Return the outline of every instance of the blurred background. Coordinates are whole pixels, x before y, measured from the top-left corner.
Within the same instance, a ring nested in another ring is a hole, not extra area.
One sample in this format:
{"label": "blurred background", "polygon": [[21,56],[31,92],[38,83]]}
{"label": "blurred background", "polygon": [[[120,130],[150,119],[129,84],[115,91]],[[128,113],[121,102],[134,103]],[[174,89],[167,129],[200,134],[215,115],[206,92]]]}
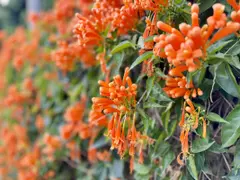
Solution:
{"label": "blurred background", "polygon": [[26,21],[26,17],[27,11],[34,11],[32,12],[39,11],[46,11],[52,7],[54,0],[0,0],[0,29],[4,29],[11,33],[14,29],[16,26],[20,25],[27,26]]}

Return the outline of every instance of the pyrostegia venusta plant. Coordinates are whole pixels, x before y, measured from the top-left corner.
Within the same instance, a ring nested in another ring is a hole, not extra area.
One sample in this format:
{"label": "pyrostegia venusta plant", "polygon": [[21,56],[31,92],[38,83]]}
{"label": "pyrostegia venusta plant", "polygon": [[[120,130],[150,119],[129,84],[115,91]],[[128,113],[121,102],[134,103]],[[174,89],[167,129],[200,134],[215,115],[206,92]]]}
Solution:
{"label": "pyrostegia venusta plant", "polygon": [[135,123],[136,123],[136,105],[137,85],[133,83],[129,75],[129,68],[126,68],[122,79],[119,75],[118,75],[113,78],[113,81],[109,82],[99,80],[100,90],[100,95],[104,97],[96,97],[92,98],[93,104],[93,111],[99,114],[99,117],[94,117],[100,120],[110,115],[107,128],[108,128],[107,136],[111,139],[111,149],[117,149],[119,154],[122,159],[127,150],[131,157],[130,164],[130,169],[132,173],[133,168],[134,158],[136,149],[139,149],[139,162],[143,164],[143,147],[146,142],[150,140],[147,136],[141,134],[141,132],[137,131]]}
{"label": "pyrostegia venusta plant", "polygon": [[[1,59],[0,78],[0,179],[36,180],[41,179],[127,179],[172,179],[187,180],[223,179],[240,179],[240,167],[239,160],[240,144],[239,125],[240,109],[239,103],[240,93],[239,78],[240,64],[239,60],[240,50],[239,36],[240,20],[240,6],[237,0],[197,0],[198,4],[192,4],[187,0],[55,0],[53,8],[45,12],[28,14],[28,18],[35,26],[33,32],[20,26],[12,33],[0,29],[0,55]],[[13,9],[10,2],[8,10]]]}

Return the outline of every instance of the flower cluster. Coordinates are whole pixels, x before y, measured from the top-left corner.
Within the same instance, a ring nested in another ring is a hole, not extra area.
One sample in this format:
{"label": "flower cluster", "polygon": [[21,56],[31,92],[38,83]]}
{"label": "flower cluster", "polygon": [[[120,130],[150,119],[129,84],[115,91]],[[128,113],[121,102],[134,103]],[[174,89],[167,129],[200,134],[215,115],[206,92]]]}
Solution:
{"label": "flower cluster", "polygon": [[115,76],[111,82],[99,81],[100,89],[100,95],[104,97],[95,97],[92,99],[93,103],[93,113],[100,115],[93,117],[96,118],[91,121],[94,123],[99,123],[99,121],[106,121],[107,116],[111,115],[110,119],[107,126],[108,130],[107,135],[111,140],[112,144],[110,149],[117,149],[120,156],[123,157],[127,149],[129,149],[129,154],[131,157],[130,169],[133,170],[133,165],[134,157],[136,149],[139,149],[139,162],[143,163],[143,146],[146,141],[151,140],[147,137],[138,132],[135,126],[136,120],[136,105],[137,85],[132,83],[132,81],[129,75],[129,68],[126,68],[122,79],[119,75]]}
{"label": "flower cluster", "polygon": [[[179,165],[183,166],[193,152],[191,146],[196,139],[207,140],[212,134],[210,126],[208,114],[199,104],[209,106],[204,102],[206,98],[212,99],[213,93],[219,89],[222,96],[229,94],[228,98],[222,98],[230,105],[236,104],[236,97],[230,102],[233,93],[239,93],[239,79],[235,77],[238,72],[231,71],[232,67],[239,69],[236,52],[230,57],[229,51],[234,51],[237,44],[231,41],[225,41],[224,38],[232,34],[239,35],[240,25],[240,5],[234,0],[226,0],[234,9],[229,15],[221,3],[213,4],[212,14],[200,22],[200,8],[198,4],[190,4],[164,0],[56,0],[52,10],[38,14],[30,13],[28,19],[34,23],[34,27],[31,31],[19,26],[11,35],[0,30],[0,54],[1,58],[0,81],[0,178],[6,179],[13,176],[20,180],[57,179],[61,176],[68,176],[71,180],[81,173],[95,180],[99,174],[97,169],[100,167],[105,169],[101,176],[105,179],[104,174],[109,174],[110,166],[118,165],[119,158],[125,159],[130,167],[130,171],[125,178],[132,178],[131,172],[144,168],[150,175],[153,171],[157,178],[162,179],[169,174],[167,165],[173,169]],[[203,81],[195,84],[195,78],[201,70],[202,79],[208,82],[213,82],[210,94],[204,87]],[[190,18],[190,23],[179,22],[172,19],[180,11]],[[231,87],[230,93],[224,85],[228,74],[235,87]],[[225,44],[233,43],[232,47],[225,51]],[[144,174],[144,179],[150,179],[154,176],[148,176]],[[142,70],[137,68],[138,63],[142,65]],[[226,70],[222,77],[220,70]],[[223,45],[216,43],[220,41],[224,41]],[[220,117],[216,116],[219,121],[224,122]],[[220,124],[218,129],[224,131]],[[130,73],[128,66],[132,64]],[[124,75],[116,75],[116,71]],[[175,134],[179,134],[180,138],[176,138]],[[141,172],[136,174],[136,179]],[[161,149],[161,143],[165,143]],[[144,161],[149,163],[142,165]],[[209,52],[216,47],[215,51]]]}
{"label": "flower cluster", "polygon": [[[153,50],[154,54],[162,58],[167,58],[169,63],[175,66],[183,65],[187,66],[187,71],[192,72],[200,68],[201,66],[201,60],[205,60],[207,47],[217,41],[226,36],[235,32],[239,30],[239,24],[232,22],[226,23],[226,14],[224,14],[224,5],[220,4],[216,4],[212,7],[214,12],[212,16],[207,19],[207,23],[200,28],[199,21],[199,6],[195,3],[191,8],[191,16],[192,24],[181,23],[178,30],[165,23],[161,21],[157,22],[157,27],[164,32],[168,34],[162,34],[153,38],[156,44]],[[212,34],[217,28],[218,30],[210,40],[209,39]]]}

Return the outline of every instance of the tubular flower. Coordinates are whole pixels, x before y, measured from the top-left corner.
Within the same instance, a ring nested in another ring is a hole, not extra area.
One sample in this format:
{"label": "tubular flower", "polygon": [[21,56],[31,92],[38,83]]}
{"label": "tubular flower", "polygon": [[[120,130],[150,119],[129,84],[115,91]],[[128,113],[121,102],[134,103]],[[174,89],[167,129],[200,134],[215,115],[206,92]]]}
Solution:
{"label": "tubular flower", "polygon": [[67,108],[65,112],[64,117],[67,123],[68,124],[63,125],[60,130],[60,134],[63,139],[67,140],[78,133],[79,133],[79,135],[85,139],[89,137],[88,129],[89,127],[82,121],[85,110],[86,97],[83,96],[80,102],[78,102],[75,104]]}
{"label": "tubular flower", "polygon": [[78,145],[75,141],[72,140],[72,141],[67,142],[66,147],[68,148],[69,152],[69,153],[71,160],[75,160],[78,161],[80,160],[80,156],[81,152],[80,154],[80,149]]}
{"label": "tubular flower", "polygon": [[59,48],[53,52],[52,57],[56,64],[62,71],[66,72],[72,70],[74,63],[74,58],[75,58],[73,50],[69,46],[67,43],[62,41],[63,42],[59,42]]}
{"label": "tubular flower", "polygon": [[[156,13],[154,13],[152,21],[148,18],[146,20],[146,27],[144,32],[143,35],[144,40],[146,41],[147,38],[156,34],[158,30],[156,25],[157,21]],[[153,68],[153,64],[152,60],[148,59],[149,60],[145,60],[142,65],[142,72],[147,74],[148,76],[152,76],[153,74],[154,69]],[[147,50],[152,50],[154,46],[154,44],[153,40],[151,40],[147,42],[144,42],[144,49],[142,49],[139,51],[139,55],[141,55]]]}
{"label": "tubular flower", "polygon": [[79,14],[76,14],[79,20],[77,24],[74,27],[73,33],[77,35],[79,45],[84,47],[85,46],[95,46],[101,44],[102,38],[96,26],[97,25],[94,25],[92,21],[86,18]]}
{"label": "tubular flower", "polygon": [[[191,100],[190,99],[186,99],[183,106],[182,111],[181,119],[179,123],[179,125],[181,128],[180,140],[182,147],[182,151],[178,156],[177,160],[180,165],[184,165],[184,163],[183,161],[185,160],[189,153],[189,143],[188,136],[191,131],[197,129],[199,125],[199,122],[201,122],[203,126],[203,133],[202,135],[204,139],[206,136],[206,121],[203,117],[199,117],[200,111],[200,107],[196,110]],[[181,157],[182,154],[182,159]]]}
{"label": "tubular flower", "polygon": [[135,4],[130,3],[130,4],[123,6],[114,12],[112,15],[114,17],[112,23],[112,31],[117,30],[117,35],[123,35],[127,33],[129,31],[135,28],[136,25],[139,20],[139,16],[142,16],[143,12],[142,11],[135,8],[134,5]]}
{"label": "tubular flower", "polygon": [[107,67],[105,57],[105,52],[101,53],[99,53],[96,58],[100,63],[101,67],[101,71],[102,71],[104,75],[105,73],[106,79],[106,81],[109,81],[109,69]]}
{"label": "tubular flower", "polygon": [[96,46],[102,44],[104,39],[102,36],[107,29],[107,34],[111,39],[113,31],[116,31],[118,36],[125,34],[130,30],[134,28],[139,20],[139,15],[143,14],[139,10],[135,8],[133,3],[130,3],[127,5],[122,4],[121,1],[115,0],[111,1],[103,0],[97,0],[94,5],[88,18],[83,16],[79,14],[76,14],[78,20],[77,24],[73,27],[73,33],[77,36],[78,40],[80,46]]}
{"label": "tubular flower", "polygon": [[[163,6],[167,6],[168,4],[168,0],[158,0],[154,1],[150,0],[134,0],[134,6],[139,9],[146,10],[155,11],[160,10]],[[126,0],[125,1],[126,5],[127,4],[131,2],[132,1]]]}
{"label": "tubular flower", "polygon": [[[153,50],[154,54],[162,58],[167,58],[169,63],[175,66],[184,65],[188,67],[188,72],[193,72],[201,66],[201,62],[200,59],[204,59],[206,55],[206,50],[208,46],[232,33],[236,32],[240,26],[238,23],[229,23],[226,27],[226,16],[224,13],[224,5],[218,4],[213,5],[213,16],[209,17],[207,21],[208,24],[203,26],[202,29],[199,25],[199,8],[197,4],[193,4],[191,8],[191,13],[192,25],[184,23],[180,24],[178,30],[168,25],[161,21],[157,22],[157,27],[161,30],[167,34],[165,35],[161,35],[154,38],[155,43],[156,42],[155,46]],[[209,39],[215,29],[219,29],[213,36],[210,41]]]}
{"label": "tubular flower", "polygon": [[[129,149],[129,154],[133,160],[136,148],[142,143],[151,140],[148,137],[141,135],[141,133],[136,130],[135,125],[135,121],[136,117],[135,113],[136,103],[137,85],[133,84],[129,76],[129,68],[126,68],[122,79],[119,75],[114,77],[112,82],[99,81],[100,86],[100,95],[104,97],[96,97],[92,98],[93,104],[92,108],[96,115],[97,113],[96,119],[104,119],[105,121],[106,116],[110,116],[110,120],[108,120],[108,131],[107,136],[111,139],[112,143],[111,149],[117,149],[120,156],[123,157],[123,156],[127,149]],[[131,172],[133,168],[130,166]]]}
{"label": "tubular flower", "polygon": [[44,155],[45,154],[48,158],[48,161],[53,161],[54,159],[54,155],[55,151],[61,147],[62,145],[60,138],[57,136],[53,136],[47,133],[45,133],[44,136],[43,141],[45,145],[46,145],[42,151]]}
{"label": "tubular flower", "polygon": [[237,0],[227,0],[228,3],[233,7],[234,11],[232,11],[231,16],[232,20],[235,22],[236,22],[240,23],[240,5],[235,1]]}
{"label": "tubular flower", "polygon": [[203,93],[200,88],[195,88],[193,82],[191,81],[188,83],[186,78],[183,73],[185,71],[189,68],[188,67],[183,65],[180,65],[175,68],[171,69],[167,78],[166,77],[165,86],[163,89],[169,97],[174,98],[184,97],[184,99],[188,99],[189,97],[193,97],[193,98],[197,97],[198,94],[199,96],[203,95]]}
{"label": "tubular flower", "polygon": [[29,99],[27,95],[22,92],[18,91],[17,87],[15,85],[11,85],[8,89],[8,90],[7,94],[8,93],[4,100],[4,103],[7,105],[19,104],[24,103]]}

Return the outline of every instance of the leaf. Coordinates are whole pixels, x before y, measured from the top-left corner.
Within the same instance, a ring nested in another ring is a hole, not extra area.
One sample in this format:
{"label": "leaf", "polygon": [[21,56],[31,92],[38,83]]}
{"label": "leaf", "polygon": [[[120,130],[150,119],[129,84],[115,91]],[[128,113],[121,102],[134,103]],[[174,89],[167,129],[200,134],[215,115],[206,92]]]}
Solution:
{"label": "leaf", "polygon": [[229,54],[217,53],[219,54],[211,55],[209,56],[207,60],[207,62],[211,64],[215,64],[220,62],[224,62],[229,64],[237,68],[238,69],[240,69],[240,62],[238,56],[235,55],[235,57],[232,53],[231,55]]}
{"label": "leaf", "polygon": [[83,87],[82,83],[78,83],[80,84],[75,85],[73,90],[69,92],[69,94],[71,102],[73,102],[80,97],[77,96],[80,96],[81,90],[82,92]]}
{"label": "leaf", "polygon": [[200,138],[197,139],[193,141],[191,152],[192,151],[194,153],[199,153],[205,151],[211,147],[215,142],[216,141],[211,142],[207,142],[209,141],[205,138],[206,139]]}
{"label": "leaf", "polygon": [[228,175],[226,179],[229,180],[239,180],[240,178],[240,171],[238,170],[239,171],[234,171],[234,169],[232,169],[232,170]]}
{"label": "leaf", "polygon": [[168,129],[169,129],[168,132],[168,137],[172,136],[175,131],[178,124],[178,120],[176,118],[175,120],[171,120],[170,125]]}
{"label": "leaf", "polygon": [[227,54],[234,55],[232,56],[240,54],[240,41],[238,40],[233,46],[229,47],[229,50],[228,48]]}
{"label": "leaf", "polygon": [[155,68],[155,71],[156,75],[160,77],[165,78],[168,76],[164,74],[160,68]]}
{"label": "leaf", "polygon": [[218,114],[211,112],[210,112],[206,115],[206,119],[208,119],[210,121],[222,123],[229,123],[229,122],[220,117]]}
{"label": "leaf", "polygon": [[206,69],[207,68],[203,67],[195,72],[194,73],[192,77],[193,79],[194,84],[196,87],[200,87],[199,86],[202,82],[205,76],[206,72]]}
{"label": "leaf", "polygon": [[228,147],[232,145],[236,142],[240,135],[240,105],[238,105],[230,112],[226,118],[226,120],[230,123],[228,124],[224,124],[222,128],[221,135],[222,143],[222,147]]}
{"label": "leaf", "polygon": [[120,43],[112,49],[111,54],[116,54],[114,53],[120,52],[125,49],[130,47],[134,49],[136,49],[136,45],[131,42],[127,40],[125,41],[124,41]]}
{"label": "leaf", "polygon": [[111,177],[122,178],[125,176],[123,175],[124,169],[124,165],[123,161],[114,159],[113,164],[110,169],[110,175]]}
{"label": "leaf", "polygon": [[96,141],[95,142],[94,144],[89,147],[90,148],[97,148],[95,149],[100,148],[108,144],[109,142],[107,138],[106,137],[102,137]]}
{"label": "leaf", "polygon": [[[163,143],[159,143],[159,145],[156,149],[156,150],[153,155],[153,157],[159,157],[159,156],[163,157],[167,154],[171,147],[171,145],[170,144],[166,142],[161,142]],[[165,135],[162,135],[160,136],[165,138]]]}
{"label": "leaf", "polygon": [[151,92],[151,91],[153,88],[155,80],[156,79],[155,76],[152,76],[148,78],[146,82],[146,85],[147,93],[145,97],[146,100],[149,96]]}
{"label": "leaf", "polygon": [[158,155],[157,151],[160,149],[161,146],[162,148],[161,144],[163,140],[167,137],[166,133],[163,131],[161,132],[160,133],[160,134],[157,139],[154,147],[154,152],[153,157],[155,153],[156,154]]}
{"label": "leaf", "polygon": [[151,36],[150,36],[145,39],[144,38],[144,42],[149,42],[153,41],[153,40],[155,36],[155,35]]}
{"label": "leaf", "polygon": [[216,143],[214,143],[209,149],[209,151],[214,153],[218,154],[226,152],[226,149],[222,148],[222,146]]}
{"label": "leaf", "polygon": [[144,39],[141,35],[138,40],[138,43],[137,44],[139,48],[144,49]]}
{"label": "leaf", "polygon": [[210,71],[214,77],[215,74],[217,74],[216,79],[217,85],[218,83],[220,87],[229,94],[235,97],[240,97],[240,86],[238,85],[234,76],[229,65],[225,63],[220,63],[222,64],[215,65],[210,67]]}
{"label": "leaf", "polygon": [[149,168],[151,167],[145,166],[147,165],[136,163],[135,161],[134,165],[134,169],[138,174],[145,175],[149,173],[151,169]]}
{"label": "leaf", "polygon": [[169,133],[168,131],[169,121],[170,121],[171,109],[173,104],[171,103],[170,102],[166,110],[161,114],[161,118],[163,123],[163,126],[166,132]]}
{"label": "leaf", "polygon": [[153,102],[146,102],[148,103],[144,103],[144,108],[161,108],[166,107],[166,106]]}
{"label": "leaf", "polygon": [[212,6],[216,1],[217,0],[212,0],[204,1],[206,0],[201,0],[200,3],[200,13],[203,13],[204,12],[211,7],[212,7]]}
{"label": "leaf", "polygon": [[235,151],[233,164],[234,168],[239,169],[240,169],[240,142],[239,140],[236,146],[236,150]]}
{"label": "leaf", "polygon": [[141,115],[143,124],[144,126],[144,131],[146,134],[149,128],[150,123],[149,123],[151,118],[147,115],[143,109],[139,108],[137,108],[137,112]]}
{"label": "leaf", "polygon": [[163,167],[163,171],[168,167],[175,158],[175,156],[174,152],[170,150],[171,151],[166,152],[168,153],[163,157],[162,161],[164,161],[162,163]]}
{"label": "leaf", "polygon": [[204,164],[205,162],[205,154],[203,153],[197,153],[196,155],[195,153],[195,158],[196,162],[195,160],[196,166],[196,167],[198,171],[199,172],[205,168]]}
{"label": "leaf", "polygon": [[214,54],[218,52],[228,44],[233,41],[231,40],[227,40],[229,41],[218,41],[217,43],[213,44],[208,48],[208,52],[211,54]]}
{"label": "leaf", "polygon": [[187,160],[187,168],[192,177],[196,180],[198,180],[198,173],[196,167],[195,161],[193,155],[190,155]]}
{"label": "leaf", "polygon": [[132,69],[139,64],[145,60],[146,60],[152,57],[153,56],[153,52],[151,51],[147,51],[149,52],[146,52],[137,58],[133,63],[130,68],[131,69]]}

